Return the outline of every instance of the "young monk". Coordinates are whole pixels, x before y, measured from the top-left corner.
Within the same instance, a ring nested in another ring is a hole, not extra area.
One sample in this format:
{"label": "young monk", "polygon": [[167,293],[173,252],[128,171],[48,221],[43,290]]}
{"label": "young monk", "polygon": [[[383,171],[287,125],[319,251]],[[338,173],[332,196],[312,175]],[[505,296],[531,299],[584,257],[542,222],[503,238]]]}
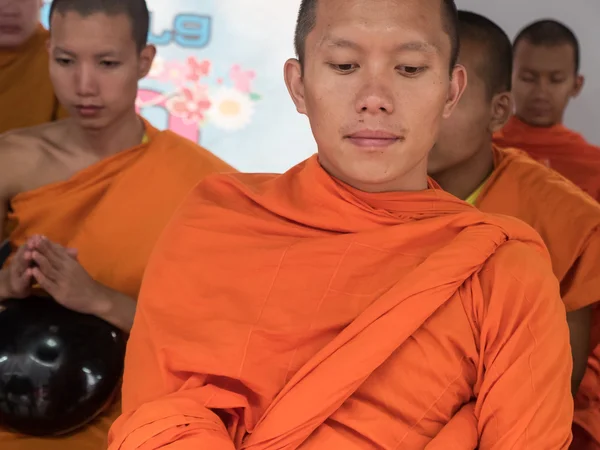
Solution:
{"label": "young monk", "polygon": [[[586,370],[590,338],[590,306],[600,300],[600,205],[557,173],[534,161],[521,151],[513,149],[501,149],[492,145],[492,133],[507,121],[512,110],[511,85],[511,46],[507,36],[496,24],[477,14],[461,11],[459,17],[461,44],[460,64],[466,67],[469,75],[469,84],[452,116],[443,123],[439,139],[429,158],[429,172],[444,189],[474,205],[484,212],[505,214],[519,218],[536,229],[544,240],[550,252],[554,272],[560,283],[570,329],[574,369],[572,377],[572,390],[575,395]],[[585,398],[599,398],[597,393],[582,387],[576,406],[576,415],[584,410],[583,402]]]}
{"label": "young monk", "polygon": [[[5,226],[5,219],[15,226],[9,238],[16,250],[9,265],[0,272],[0,299],[25,297],[30,294],[32,283],[37,284],[63,305],[78,312],[95,315],[128,332],[132,324],[142,276],[152,247],[178,205],[198,181],[209,173],[232,170],[228,165],[197,145],[168,131],[160,132],[136,115],[135,104],[138,80],[148,74],[156,49],[146,44],[149,16],[145,0],[55,0],[51,9],[50,72],[58,98],[69,110],[72,118],[4,135],[0,143],[0,233]],[[104,449],[109,426],[120,410],[116,404],[110,411],[83,431],[67,437],[54,439],[29,438],[0,430],[1,450]]]}
{"label": "young monk", "polygon": [[54,93],[48,72],[48,53],[46,47],[49,32],[38,22],[42,0],[0,0],[0,106],[0,134],[13,129],[37,125],[65,117],[67,112],[60,106]]}
{"label": "young monk", "polygon": [[298,59],[285,63],[285,80],[298,111],[309,116],[319,153],[282,175],[246,174],[211,178],[194,189],[162,236],[148,266],[128,350],[124,388],[124,414],[112,427],[110,450],[197,449],[449,449],[567,448],[571,439],[572,401],[569,387],[571,361],[564,307],[543,244],[533,229],[514,219],[488,216],[439,189],[427,179],[427,155],[436,140],[441,121],[450,115],[466,84],[465,70],[457,65],[456,7],[452,0],[306,0],[301,3],[296,38]]}
{"label": "young monk", "polygon": [[600,201],[600,148],[590,144],[579,134],[563,126],[564,114],[570,100],[580,94],[584,84],[584,77],[580,73],[580,49],[578,41],[573,32],[564,25],[552,20],[544,20],[531,24],[518,34],[514,42],[513,92],[516,106],[516,114],[495,136],[495,143],[502,147],[516,147],[525,151],[532,157],[562,174],[596,199]]}

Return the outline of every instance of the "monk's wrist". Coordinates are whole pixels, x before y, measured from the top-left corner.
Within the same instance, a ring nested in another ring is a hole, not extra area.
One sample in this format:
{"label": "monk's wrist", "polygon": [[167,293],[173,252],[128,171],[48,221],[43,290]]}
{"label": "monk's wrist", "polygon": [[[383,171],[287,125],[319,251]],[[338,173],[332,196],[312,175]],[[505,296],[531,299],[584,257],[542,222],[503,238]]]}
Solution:
{"label": "monk's wrist", "polygon": [[108,315],[109,315],[114,306],[113,305],[113,301],[110,289],[106,287],[99,283],[95,282],[96,284],[96,289],[92,296],[91,301],[90,313],[100,318],[104,319]]}
{"label": "monk's wrist", "polygon": [[130,332],[135,312],[135,301],[127,296],[123,294],[101,285],[98,294],[94,300],[93,310],[92,314],[100,318],[127,333]]}

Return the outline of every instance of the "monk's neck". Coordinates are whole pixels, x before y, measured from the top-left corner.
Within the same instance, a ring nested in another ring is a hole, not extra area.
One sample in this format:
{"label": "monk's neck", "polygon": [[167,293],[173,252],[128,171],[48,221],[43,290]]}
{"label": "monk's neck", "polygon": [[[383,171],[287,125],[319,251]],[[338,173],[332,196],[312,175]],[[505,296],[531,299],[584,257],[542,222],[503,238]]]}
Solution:
{"label": "monk's neck", "polygon": [[105,157],[110,156],[124,150],[137,146],[142,142],[145,131],[144,124],[142,120],[137,114],[133,113],[119,119],[105,127],[96,129],[90,128],[83,128],[72,120],[70,124],[72,132],[72,143],[78,151],[84,150],[91,152],[101,157]]}
{"label": "monk's neck", "polygon": [[458,198],[464,200],[470,196],[489,176],[494,171],[494,157],[492,143],[490,142],[481,148],[469,159],[458,165],[452,167],[447,170],[434,175],[433,177],[438,184],[446,191]]}

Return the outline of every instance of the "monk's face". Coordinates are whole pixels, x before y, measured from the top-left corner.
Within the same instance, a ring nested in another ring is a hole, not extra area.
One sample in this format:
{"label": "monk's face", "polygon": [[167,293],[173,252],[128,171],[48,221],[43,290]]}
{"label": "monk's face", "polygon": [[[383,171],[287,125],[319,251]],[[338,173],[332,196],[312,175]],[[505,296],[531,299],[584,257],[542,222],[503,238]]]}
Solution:
{"label": "monk's face", "polygon": [[40,8],[42,5],[42,0],[0,0],[0,48],[12,48],[20,46],[32,36],[39,22]]}
{"label": "monk's face", "polygon": [[304,73],[296,60],[286,63],[286,82],[299,112],[308,116],[318,147],[320,163],[330,174],[356,188],[372,192],[426,189],[426,158],[436,139],[442,119],[449,116],[462,92],[465,82],[464,68],[457,66],[450,74],[451,42],[449,36],[443,29],[440,0],[319,0],[316,24],[306,39]]}
{"label": "monk's face", "polygon": [[85,128],[99,129],[105,127],[135,110],[135,102],[139,79],[146,75],[151,65],[155,49],[149,46],[139,53],[132,35],[132,27],[128,17],[123,14],[109,15],[98,13],[83,17],[74,11],[63,14],[55,13],[51,19],[51,36],[49,46],[50,58],[50,73],[57,97],[73,117]]}
{"label": "monk's face", "polygon": [[491,95],[488,85],[487,74],[485,70],[485,60],[487,52],[485,46],[464,38],[461,42],[461,49],[459,63],[467,69],[469,83],[456,108],[450,117],[443,120],[438,141],[429,155],[428,170],[430,175],[435,176],[469,162],[473,158],[477,156],[479,152],[491,152],[492,133],[501,128],[508,119],[512,111],[512,100],[508,92]]}
{"label": "monk's face", "polygon": [[583,85],[583,78],[576,73],[574,49],[571,45],[565,44],[554,46],[537,46],[525,40],[518,43],[515,49],[513,79],[513,93],[515,100],[517,116],[530,125],[541,127],[547,127],[557,124],[562,123],[564,114],[570,99],[578,95]]}

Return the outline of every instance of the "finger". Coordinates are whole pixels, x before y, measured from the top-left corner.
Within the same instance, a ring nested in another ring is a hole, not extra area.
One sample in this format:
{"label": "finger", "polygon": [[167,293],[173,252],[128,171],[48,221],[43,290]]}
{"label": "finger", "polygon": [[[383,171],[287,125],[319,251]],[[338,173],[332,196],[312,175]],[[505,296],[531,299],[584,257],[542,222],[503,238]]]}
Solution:
{"label": "finger", "polygon": [[74,248],[67,248],[66,250],[68,255],[72,257],[73,259],[78,260],[78,250]]}
{"label": "finger", "polygon": [[30,269],[33,277],[43,290],[44,290],[54,298],[58,297],[58,285],[43,274],[39,268]]}
{"label": "finger", "polygon": [[23,245],[18,248],[13,257],[12,260],[11,264],[14,264],[18,266],[24,266],[25,264],[25,255],[28,250],[28,249],[27,245]]}
{"label": "finger", "polygon": [[42,236],[41,238],[40,245],[42,245],[50,249],[54,252],[60,255],[67,253],[69,249],[58,243],[51,240],[46,237]]}
{"label": "finger", "polygon": [[33,274],[33,268],[27,268],[21,275],[17,277],[16,282],[16,286],[19,292],[24,291],[31,287],[34,281]]}
{"label": "finger", "polygon": [[32,250],[38,246],[42,240],[42,236],[40,235],[32,235],[28,240],[26,244],[27,247]]}
{"label": "finger", "polygon": [[61,255],[52,242],[47,239],[41,239],[40,243],[37,245],[36,250],[43,255],[56,270],[60,270],[62,263],[64,255],[65,254]]}
{"label": "finger", "polygon": [[24,272],[29,266],[31,262],[31,253],[25,244],[17,249],[17,251],[11,261],[9,267],[14,271],[20,274]]}
{"label": "finger", "polygon": [[33,259],[37,265],[37,268],[42,272],[45,277],[50,279],[55,282],[58,280],[59,274],[54,266],[50,262],[46,256],[39,251],[35,250],[33,253]]}

